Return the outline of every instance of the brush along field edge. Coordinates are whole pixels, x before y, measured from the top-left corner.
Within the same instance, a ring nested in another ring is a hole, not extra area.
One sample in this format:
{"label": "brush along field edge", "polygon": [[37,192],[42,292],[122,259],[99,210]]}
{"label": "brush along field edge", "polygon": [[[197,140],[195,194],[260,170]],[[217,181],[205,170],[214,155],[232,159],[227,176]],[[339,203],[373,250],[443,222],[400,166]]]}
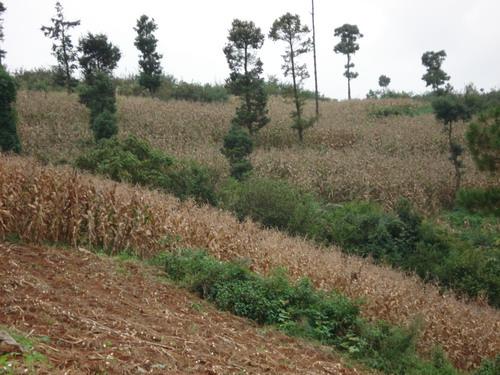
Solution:
{"label": "brush along field edge", "polygon": [[142,257],[149,257],[161,251],[187,247],[208,249],[209,253],[222,260],[241,258],[250,260],[254,271],[264,274],[279,266],[285,266],[293,278],[308,277],[320,288],[336,290],[351,298],[363,298],[366,302],[362,308],[363,315],[369,319],[383,319],[395,324],[407,324],[416,319],[422,319],[423,327],[418,349],[423,353],[430,351],[434,345],[440,345],[457,367],[467,369],[479,364],[482,359],[494,356],[500,352],[500,311],[478,303],[464,303],[449,293],[441,294],[438,288],[386,267],[376,266],[359,258],[347,256],[334,247],[322,248],[302,239],[293,238],[274,230],[265,230],[249,220],[241,223],[229,213],[207,206],[200,207],[191,202],[181,202],[167,195],[86,175],[62,168],[42,167],[32,160],[2,156],[0,160],[0,239],[17,234],[22,241],[40,243],[47,241],[103,249],[112,255],[128,248]]}

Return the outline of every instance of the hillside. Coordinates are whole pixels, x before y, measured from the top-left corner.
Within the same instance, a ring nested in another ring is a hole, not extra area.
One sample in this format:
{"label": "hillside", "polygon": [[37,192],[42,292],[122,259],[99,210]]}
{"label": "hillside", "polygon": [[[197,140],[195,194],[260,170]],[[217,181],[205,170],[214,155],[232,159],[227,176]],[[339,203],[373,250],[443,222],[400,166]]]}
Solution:
{"label": "hillside", "polygon": [[250,221],[241,223],[229,214],[209,206],[198,207],[192,202],[181,202],[163,194],[78,174],[70,170],[50,167],[44,168],[26,159],[2,157],[0,164],[0,238],[14,235],[27,242],[67,243],[74,247],[89,246],[114,254],[126,249],[133,250],[136,254],[147,258],[161,251],[179,248],[204,248],[220,259],[249,259],[254,271],[265,274],[277,267],[285,266],[294,278],[307,276],[318,286],[325,289],[334,289],[352,298],[362,298],[365,302],[362,306],[363,315],[373,320],[382,319],[398,324],[409,324],[416,319],[422,320],[422,334],[419,340],[420,352],[427,353],[437,344],[442,346],[457,367],[466,368],[476,365],[484,358],[491,358],[500,351],[500,316],[498,311],[481,303],[465,303],[429,284],[424,284],[415,277],[410,277],[386,267],[375,266],[368,261],[344,255],[337,248],[322,248],[302,239],[292,238],[273,230],[265,230]]}
{"label": "hillside", "polygon": [[[453,188],[452,167],[448,159],[448,151],[441,125],[434,120],[425,103],[411,100],[393,100],[338,102],[332,101],[322,102],[322,118],[319,124],[306,131],[304,144],[300,145],[290,126],[289,114],[292,106],[279,98],[273,98],[270,102],[271,123],[259,132],[256,140],[257,146],[251,158],[257,175],[283,178],[310,191],[314,191],[332,203],[365,198],[375,200],[390,208],[402,197],[408,197],[422,212],[433,213],[450,203]],[[167,102],[137,97],[118,97],[118,108],[120,135],[134,134],[149,141],[154,146],[174,156],[196,160],[214,168],[222,179],[228,172],[227,162],[220,152],[223,137],[227,131],[236,106],[235,102],[208,104],[174,101]],[[79,103],[76,95],[22,91],[18,94],[19,131],[25,153],[45,161],[58,162],[70,162],[93,143],[88,124],[87,110]],[[477,171],[468,155],[465,160],[464,187],[498,186],[499,180]],[[390,105],[409,110],[414,116],[373,116],[374,111]],[[463,144],[464,125],[458,125],[456,133],[459,141]],[[310,104],[307,111],[313,111]]]}
{"label": "hillside", "polygon": [[[137,262],[116,260],[95,255],[81,248],[77,251],[57,248],[0,244],[1,258],[9,260],[0,262],[0,328],[7,326],[9,330],[27,336],[38,356],[38,361],[25,367],[33,374],[80,374],[84,373],[129,374],[174,374],[182,373],[205,374],[276,373],[291,374],[361,374],[362,372],[347,367],[328,349],[290,338],[271,329],[259,328],[250,322],[219,311],[190,294],[160,280],[160,271]],[[17,370],[23,374],[22,365]]]}

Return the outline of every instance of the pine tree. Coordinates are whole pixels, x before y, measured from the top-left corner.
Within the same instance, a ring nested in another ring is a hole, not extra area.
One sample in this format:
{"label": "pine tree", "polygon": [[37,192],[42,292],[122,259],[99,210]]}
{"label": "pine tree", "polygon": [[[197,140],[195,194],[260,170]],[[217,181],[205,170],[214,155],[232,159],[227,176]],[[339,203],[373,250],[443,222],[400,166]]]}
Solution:
{"label": "pine tree", "polygon": [[143,14],[137,21],[137,26],[133,29],[138,33],[134,44],[141,54],[140,61],[139,59],[140,70],[139,83],[153,95],[159,88],[161,84],[161,79],[162,73],[161,62],[162,56],[156,51],[158,42],[154,34],[158,27],[154,20]]}
{"label": "pine tree", "polygon": [[269,122],[267,106],[267,95],[264,81],[260,76],[263,70],[261,60],[256,56],[256,52],[262,47],[264,40],[264,36],[259,28],[256,27],[254,23],[235,19],[229,32],[228,43],[225,47],[224,51],[231,73],[227,82],[227,86],[233,94],[240,97],[240,106],[236,109],[236,114],[233,120],[233,124],[246,127],[251,135],[255,133]]}
{"label": "pine tree", "polygon": [[347,56],[347,64],[345,65],[346,71],[345,69],[344,75],[348,81],[348,100],[351,100],[351,80],[357,78],[359,74],[351,70],[355,66],[352,61],[352,57],[359,49],[359,45],[356,41],[364,36],[361,34],[357,25],[344,24],[344,25],[334,30],[334,36],[341,38],[340,42],[334,47],[334,52],[343,54]]}
{"label": "pine tree", "polygon": [[52,51],[58,62],[58,71],[59,75],[64,77],[65,85],[68,92],[71,92],[75,82],[73,78],[73,73],[77,68],[77,53],[70,36],[70,30],[75,27],[80,25],[80,20],[74,21],[66,21],[64,17],[62,5],[58,1],[55,6],[56,10],[56,17],[51,19],[52,26],[42,26],[41,29],[45,36],[53,40]]}
{"label": "pine tree", "polygon": [[14,79],[8,74],[4,68],[0,64],[0,151],[12,151],[18,153],[21,151],[21,147],[17,132],[16,123],[17,118],[14,106],[16,98],[16,87]]}
{"label": "pine tree", "polygon": [[300,142],[303,142],[303,134],[306,129],[312,126],[316,120],[315,117],[307,119],[303,118],[303,111],[305,100],[301,92],[302,84],[305,79],[310,77],[305,64],[298,64],[297,59],[302,55],[307,53],[311,50],[312,44],[311,39],[308,37],[309,29],[306,25],[302,25],[299,16],[288,13],[274,21],[268,37],[275,41],[283,41],[287,45],[285,52],[282,56],[284,62],[282,66],[285,77],[292,75],[292,92],[285,95],[292,97],[295,105],[295,111],[292,112],[293,123],[292,128],[297,131]]}
{"label": "pine tree", "polygon": [[[2,42],[4,41],[3,20],[2,16],[6,9],[2,1],[0,1],[0,42]],[[2,66],[2,61],[6,54],[6,51],[1,48],[0,49],[0,66]]]}

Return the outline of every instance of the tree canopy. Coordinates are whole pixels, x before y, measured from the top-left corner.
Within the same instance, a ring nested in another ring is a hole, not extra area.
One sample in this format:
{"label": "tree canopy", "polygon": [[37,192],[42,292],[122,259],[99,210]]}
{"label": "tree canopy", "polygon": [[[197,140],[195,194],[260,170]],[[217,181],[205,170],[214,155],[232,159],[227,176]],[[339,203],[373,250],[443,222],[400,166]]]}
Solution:
{"label": "tree canopy", "polygon": [[162,55],[157,52],[158,39],[155,37],[154,33],[158,28],[158,27],[154,20],[143,14],[137,21],[137,25],[134,29],[137,34],[134,44],[141,54],[139,61],[140,71],[139,81],[140,85],[147,89],[152,95],[157,91],[161,84],[162,69],[161,64]]}

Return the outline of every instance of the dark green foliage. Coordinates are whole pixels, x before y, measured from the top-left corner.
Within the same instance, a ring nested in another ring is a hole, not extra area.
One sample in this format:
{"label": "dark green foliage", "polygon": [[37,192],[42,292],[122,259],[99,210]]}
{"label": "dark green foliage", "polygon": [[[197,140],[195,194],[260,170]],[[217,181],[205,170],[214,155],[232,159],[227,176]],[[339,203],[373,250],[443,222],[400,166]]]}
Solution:
{"label": "dark green foliage", "polygon": [[285,230],[293,234],[307,234],[311,238],[313,234],[311,232],[314,227],[318,209],[315,201],[312,195],[303,192],[292,186],[287,183],[277,180],[257,178],[253,178],[241,184],[227,184],[221,193],[222,204],[225,208],[235,213],[240,220],[242,220],[247,217],[259,222],[268,227],[277,228],[281,230]]}
{"label": "dark green foliage", "polygon": [[161,84],[162,71],[161,64],[162,55],[156,51],[158,42],[154,34],[158,27],[154,20],[143,14],[137,21],[137,26],[133,29],[138,33],[134,44],[141,53],[141,57],[139,63],[141,69],[139,77],[139,84],[153,94],[157,91]]}
{"label": "dark green foliage", "polygon": [[[470,215],[460,216],[456,213],[443,219],[453,228],[450,232],[442,227],[422,219],[412,208],[408,201],[402,200],[392,213],[385,212],[380,206],[366,202],[353,202],[340,205],[326,205],[313,196],[279,180],[251,178],[242,183],[228,183],[221,190],[219,195],[222,207],[235,213],[240,220],[248,217],[266,226],[286,231],[291,234],[304,236],[321,243],[339,245],[345,252],[365,257],[371,257],[375,262],[384,263],[416,273],[423,279],[429,281],[438,281],[441,285],[454,289],[457,293],[473,297],[484,295],[493,306],[500,306],[500,253],[498,249],[498,223],[495,218],[486,220],[483,216],[474,217]],[[488,202],[496,202],[494,195],[488,198]]]}
{"label": "dark green foliage", "polygon": [[113,82],[109,76],[102,72],[96,72],[95,75],[89,76],[85,82],[80,87],[80,102],[88,107],[90,111],[90,126],[93,132],[96,141],[105,138],[109,138],[117,134],[118,131],[116,113],[116,105],[115,88]]}
{"label": "dark green foliage", "polygon": [[473,111],[464,98],[457,95],[447,94],[435,98],[432,102],[432,106],[437,120],[443,123],[444,128],[443,129],[447,137],[449,148],[450,156],[449,158],[454,167],[455,173],[455,194],[459,190],[461,182],[463,163],[461,157],[463,153],[463,147],[453,139],[453,124],[459,121],[466,121],[470,119]]}
{"label": "dark green foliage", "polygon": [[240,97],[240,104],[236,111],[233,123],[240,126],[246,127],[251,135],[255,133],[269,122],[267,106],[267,94],[264,88],[264,80],[260,77],[263,71],[262,65],[262,61],[257,57],[256,52],[261,49],[264,42],[264,36],[259,28],[257,28],[253,22],[243,21],[236,19],[232,21],[232,27],[229,32],[228,43],[225,47],[224,51],[231,73],[227,83],[229,90],[235,95]]}
{"label": "dark green foliage", "polygon": [[361,34],[357,25],[344,24],[343,26],[339,27],[334,30],[334,37],[340,37],[340,41],[334,48],[334,53],[340,53],[346,55],[347,59],[347,63],[345,66],[346,70],[344,74],[348,81],[348,99],[351,100],[351,91],[350,80],[358,77],[358,73],[350,70],[356,66],[351,62],[352,57],[359,49],[359,45],[356,41],[364,36]]}
{"label": "dark green foliage", "polygon": [[268,277],[261,277],[250,271],[247,265],[240,262],[226,263],[217,261],[203,252],[183,251],[178,254],[165,254],[163,258],[167,274],[174,280],[182,284],[202,297],[212,301],[220,308],[256,321],[261,324],[278,324],[286,331],[327,342],[334,343],[338,335],[344,335],[357,324],[359,310],[358,306],[339,294],[317,291],[308,279],[302,279],[293,285],[283,271],[277,272]]}
{"label": "dark green foliage", "polygon": [[123,181],[148,187],[161,189],[173,194],[181,199],[195,198],[198,202],[216,204],[214,189],[214,177],[210,171],[192,162],[179,161],[153,148],[149,144],[134,137],[129,137],[121,142],[115,138],[100,141],[95,148],[78,158],[76,162],[77,167],[95,173],[105,175],[116,181]]}
{"label": "dark green foliage", "polygon": [[92,122],[91,126],[91,130],[93,131],[96,141],[98,141],[101,139],[106,139],[110,138],[114,136],[118,133],[117,120],[115,113],[106,109],[101,112],[97,114]]}
{"label": "dark green foliage", "polygon": [[[189,83],[182,81],[177,81],[174,77],[162,75],[160,86],[156,92],[155,97],[162,100],[182,100],[196,102],[225,102],[229,99],[229,95],[228,91],[224,85],[214,84],[207,84]],[[140,77],[132,76],[127,78],[119,78],[115,79],[118,93],[125,96],[141,96],[150,95],[149,91],[146,91],[138,82]]]}
{"label": "dark green foliage", "polygon": [[456,201],[456,205],[474,213],[492,214],[500,218],[500,187],[493,187],[488,189],[463,189],[459,191]]}
{"label": "dark green foliage", "polygon": [[17,132],[17,118],[15,108],[15,104],[17,91],[15,81],[0,64],[0,151],[4,152],[11,151],[18,153],[21,151],[21,147]]}
{"label": "dark green foliage", "polygon": [[[3,13],[6,11],[6,7],[4,5],[2,1],[0,1],[0,42],[2,42],[4,41],[3,22],[4,21],[2,17]],[[2,61],[6,54],[6,51],[0,48],[0,66],[2,66]]]}
{"label": "dark green foliage", "polygon": [[422,78],[426,83],[426,87],[431,86],[434,92],[439,93],[443,92],[443,89],[441,88],[450,78],[441,68],[442,64],[447,56],[445,51],[443,50],[436,52],[431,51],[425,52],[422,56],[422,64],[426,67],[427,71]]}
{"label": "dark green foliage", "polygon": [[500,106],[483,114],[478,118],[476,122],[471,123],[467,132],[466,135],[468,145],[474,160],[478,168],[483,171],[488,171],[494,173],[500,170]]}
{"label": "dark green foliage", "polygon": [[[56,66],[52,68],[38,68],[31,70],[27,70],[21,69],[14,72],[13,75],[16,81],[16,84],[19,90],[40,91],[44,92],[55,91],[60,91],[66,87],[66,79],[64,75]],[[77,85],[77,80],[75,79],[72,85]]]}
{"label": "dark green foliage", "polygon": [[246,131],[241,127],[239,125],[233,124],[229,132],[224,138],[224,143],[221,152],[228,160],[230,165],[230,175],[238,180],[243,180],[248,176],[252,169],[249,157],[253,149],[253,142]]}
{"label": "dark green foliage", "polygon": [[366,322],[360,317],[358,304],[334,292],[328,292],[317,290],[307,278],[292,283],[283,270],[277,271],[266,277],[260,276],[250,271],[248,266],[242,262],[221,262],[200,251],[183,250],[175,254],[167,253],[159,257],[160,264],[164,264],[168,277],[213,303],[219,308],[240,316],[251,319],[260,324],[271,324],[276,326],[287,334],[317,341],[337,348],[346,352],[352,357],[371,367],[389,374],[405,374],[454,375],[458,372],[452,367],[441,352],[434,351],[432,362],[424,361],[418,357],[415,348],[417,333],[417,325],[406,328],[395,327],[383,322],[374,324]]}
{"label": "dark green foliage", "polygon": [[432,107],[427,105],[417,106],[411,105],[395,105],[380,107],[376,107],[370,112],[373,116],[381,118],[383,117],[400,116],[408,116],[412,117],[434,112],[433,111]]}
{"label": "dark green foliage", "polygon": [[121,56],[119,49],[111,44],[108,40],[106,35],[102,34],[94,35],[88,32],[88,35],[80,40],[78,49],[81,54],[79,60],[84,76],[84,82],[80,90],[80,101],[88,107],[90,111],[90,126],[93,131],[96,141],[113,136],[118,132],[116,113],[116,102],[115,87],[111,77],[113,71],[116,67]]}
{"label": "dark green foliage", "polygon": [[85,37],[81,38],[79,42],[78,51],[80,54],[79,62],[86,80],[99,72],[111,75],[121,57],[121,53],[119,49],[111,43],[108,40],[107,36],[103,34],[96,34],[88,33]]}
{"label": "dark green foliage", "polygon": [[64,78],[66,88],[69,93],[75,85],[75,81],[72,76],[74,71],[77,69],[77,52],[69,34],[71,29],[80,25],[80,21],[66,21],[63,12],[63,8],[60,2],[57,2],[55,7],[56,9],[56,17],[51,19],[52,26],[42,26],[41,29],[45,36],[53,40],[52,51],[58,62],[58,70]]}
{"label": "dark green foliage", "polygon": [[382,75],[381,75],[378,82],[380,87],[384,89],[385,90],[389,85],[391,81],[391,80],[388,76]]}
{"label": "dark green foliage", "polygon": [[281,41],[285,43],[286,47],[285,53],[282,55],[283,61],[282,67],[285,77],[292,76],[292,84],[290,92],[285,92],[285,97],[292,97],[294,102],[295,108],[291,115],[293,121],[292,128],[296,130],[300,141],[303,142],[303,133],[307,128],[312,127],[317,119],[315,118],[304,119],[303,112],[306,97],[301,93],[303,81],[309,77],[309,73],[305,64],[298,64],[297,59],[302,55],[307,53],[311,50],[312,44],[311,39],[308,37],[309,29],[306,25],[302,25],[299,16],[287,13],[274,21],[269,34],[270,38],[275,41]]}
{"label": "dark green foliage", "polygon": [[500,372],[500,355],[497,355],[495,359],[493,360],[484,360],[482,363],[480,368],[475,372],[474,371],[474,375],[498,375]]}

